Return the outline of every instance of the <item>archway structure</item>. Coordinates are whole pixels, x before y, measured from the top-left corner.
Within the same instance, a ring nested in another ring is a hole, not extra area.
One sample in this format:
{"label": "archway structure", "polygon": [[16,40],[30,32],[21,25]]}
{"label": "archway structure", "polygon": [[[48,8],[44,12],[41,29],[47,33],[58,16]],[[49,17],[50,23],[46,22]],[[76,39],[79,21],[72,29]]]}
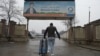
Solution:
{"label": "archway structure", "polygon": [[28,28],[29,20],[70,20],[74,19],[75,13],[75,1],[73,0],[25,0],[24,7],[24,15],[27,19],[27,30],[28,32]]}

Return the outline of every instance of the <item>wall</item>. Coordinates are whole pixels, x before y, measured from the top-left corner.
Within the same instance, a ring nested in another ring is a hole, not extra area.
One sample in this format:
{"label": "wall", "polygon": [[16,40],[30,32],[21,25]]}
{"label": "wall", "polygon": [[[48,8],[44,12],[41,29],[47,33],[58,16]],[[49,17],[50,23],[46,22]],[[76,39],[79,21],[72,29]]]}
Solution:
{"label": "wall", "polygon": [[15,30],[13,38],[14,41],[28,41],[28,38],[26,32],[26,25],[15,25]]}
{"label": "wall", "polygon": [[7,41],[6,34],[7,36],[6,31],[6,20],[5,19],[1,19],[0,26],[0,41]]}
{"label": "wall", "polygon": [[68,32],[67,31],[65,32],[60,35],[62,37],[60,38],[67,39],[68,39]]}
{"label": "wall", "polygon": [[100,43],[100,38],[99,40],[100,36],[99,38],[100,33],[99,29],[100,31],[100,19],[92,22],[90,22],[90,23],[85,25],[85,32],[87,43],[87,44],[91,44],[96,45],[100,44],[99,41]]}
{"label": "wall", "polygon": [[28,41],[27,33],[26,26],[27,25],[24,25],[20,24],[22,25],[16,24],[16,22],[12,21],[10,21],[10,26],[9,31],[10,29],[9,34],[10,38],[7,37],[8,31],[8,26],[6,24],[6,20],[2,19],[0,23],[0,41],[9,41],[7,40],[14,41]]}
{"label": "wall", "polygon": [[73,27],[69,29],[68,34],[68,42],[72,43],[85,44],[86,44],[85,31],[84,27],[78,26],[77,27]]}
{"label": "wall", "polygon": [[74,30],[75,34],[74,32],[75,36],[75,39],[78,40],[85,40],[85,32],[83,27],[75,27]]}
{"label": "wall", "polygon": [[96,40],[99,41],[100,41],[100,25],[96,26]]}

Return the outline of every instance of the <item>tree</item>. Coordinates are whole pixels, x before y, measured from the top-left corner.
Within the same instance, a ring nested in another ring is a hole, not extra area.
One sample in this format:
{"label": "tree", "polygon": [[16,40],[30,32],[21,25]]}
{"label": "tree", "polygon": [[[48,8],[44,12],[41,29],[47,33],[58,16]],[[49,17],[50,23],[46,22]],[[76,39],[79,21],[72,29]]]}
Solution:
{"label": "tree", "polygon": [[68,20],[63,20],[62,22],[67,28],[68,30],[71,26],[75,26],[76,23],[78,23],[78,19],[77,21],[74,17],[74,19]]}
{"label": "tree", "polygon": [[7,33],[8,31],[7,37],[11,37],[9,36],[10,26],[9,28],[10,23],[10,20],[13,18],[15,18],[19,20],[20,21],[21,21],[20,17],[24,16],[22,14],[22,10],[18,8],[20,7],[17,7],[16,3],[17,5],[16,0],[0,0],[0,8],[2,12],[0,15],[2,15],[2,17],[5,17],[7,19],[8,23],[7,22],[8,26],[8,30]]}

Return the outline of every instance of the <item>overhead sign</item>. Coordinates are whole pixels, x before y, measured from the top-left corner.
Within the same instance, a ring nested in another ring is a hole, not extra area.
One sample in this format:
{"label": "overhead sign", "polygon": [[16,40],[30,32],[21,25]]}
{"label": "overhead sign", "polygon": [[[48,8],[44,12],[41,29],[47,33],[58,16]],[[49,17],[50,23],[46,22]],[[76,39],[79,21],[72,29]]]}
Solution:
{"label": "overhead sign", "polygon": [[25,1],[24,8],[24,14],[32,14],[30,15],[35,14],[66,14],[66,16],[74,16],[75,14],[75,1]]}
{"label": "overhead sign", "polygon": [[76,1],[74,0],[24,0],[27,1]]}

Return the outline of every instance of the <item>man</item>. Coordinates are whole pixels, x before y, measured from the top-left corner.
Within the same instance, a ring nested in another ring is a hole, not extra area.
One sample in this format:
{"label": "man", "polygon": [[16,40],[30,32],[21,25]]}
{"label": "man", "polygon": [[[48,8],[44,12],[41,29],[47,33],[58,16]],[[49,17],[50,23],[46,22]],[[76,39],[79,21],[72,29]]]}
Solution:
{"label": "man", "polygon": [[56,28],[56,27],[53,26],[53,23],[50,23],[50,26],[46,28],[46,31],[44,33],[44,38],[46,38],[46,33],[48,36],[47,40],[48,38],[48,52],[50,52],[52,56],[53,54],[54,56],[54,50],[53,52],[54,48],[55,38],[55,31],[56,33],[57,34],[59,39],[60,39],[60,36]]}
{"label": "man", "polygon": [[34,3],[32,2],[30,2],[30,6],[29,7],[26,11],[25,13],[27,14],[28,13],[32,14],[37,13],[35,9],[32,7],[34,7]]}

